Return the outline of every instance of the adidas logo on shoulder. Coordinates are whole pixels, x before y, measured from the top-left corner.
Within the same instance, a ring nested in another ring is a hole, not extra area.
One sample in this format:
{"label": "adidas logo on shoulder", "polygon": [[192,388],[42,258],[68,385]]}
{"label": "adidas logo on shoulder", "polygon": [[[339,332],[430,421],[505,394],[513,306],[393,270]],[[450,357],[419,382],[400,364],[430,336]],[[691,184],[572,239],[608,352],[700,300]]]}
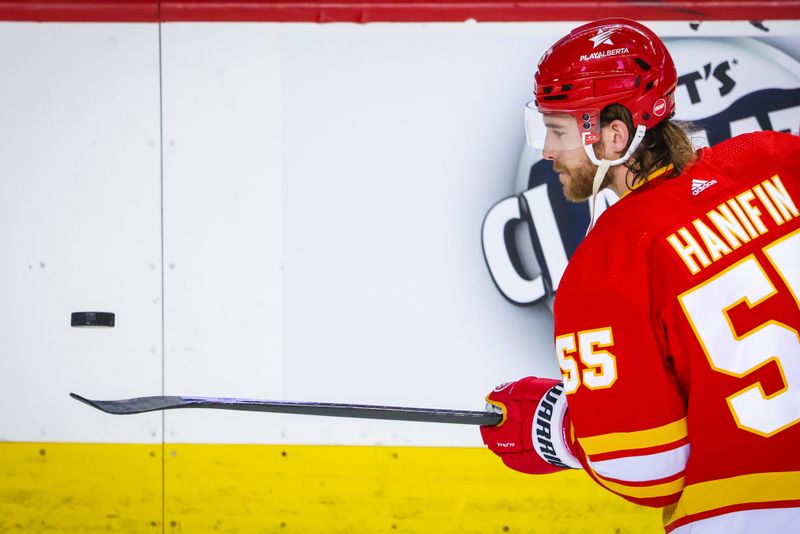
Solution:
{"label": "adidas logo on shoulder", "polygon": [[717,183],[717,179],[706,180],[696,179],[696,178],[692,180],[692,195],[698,195],[706,189],[712,186]]}

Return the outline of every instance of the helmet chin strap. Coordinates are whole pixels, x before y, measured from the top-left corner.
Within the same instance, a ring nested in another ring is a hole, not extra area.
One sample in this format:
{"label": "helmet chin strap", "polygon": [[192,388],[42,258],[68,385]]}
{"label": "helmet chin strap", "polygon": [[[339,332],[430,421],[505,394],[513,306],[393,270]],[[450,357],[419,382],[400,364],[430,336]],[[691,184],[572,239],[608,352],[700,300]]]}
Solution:
{"label": "helmet chin strap", "polygon": [[610,167],[621,164],[628,160],[641,143],[646,131],[646,127],[641,124],[637,126],[634,136],[626,153],[620,158],[614,160],[598,159],[594,152],[593,146],[588,144],[584,146],[585,151],[591,162],[598,167],[593,180],[592,193],[590,204],[590,222],[586,232],[586,236],[594,226],[596,217],[596,198],[605,177]]}

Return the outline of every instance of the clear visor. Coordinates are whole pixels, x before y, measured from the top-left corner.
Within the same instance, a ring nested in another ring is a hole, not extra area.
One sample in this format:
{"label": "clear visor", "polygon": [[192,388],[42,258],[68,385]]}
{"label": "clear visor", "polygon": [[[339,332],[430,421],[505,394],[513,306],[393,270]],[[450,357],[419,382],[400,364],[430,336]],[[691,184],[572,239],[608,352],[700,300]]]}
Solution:
{"label": "clear visor", "polygon": [[574,149],[599,141],[596,130],[581,130],[575,117],[568,113],[540,113],[536,108],[534,101],[529,101],[525,107],[525,121],[527,144],[533,148],[545,151],[566,151]]}

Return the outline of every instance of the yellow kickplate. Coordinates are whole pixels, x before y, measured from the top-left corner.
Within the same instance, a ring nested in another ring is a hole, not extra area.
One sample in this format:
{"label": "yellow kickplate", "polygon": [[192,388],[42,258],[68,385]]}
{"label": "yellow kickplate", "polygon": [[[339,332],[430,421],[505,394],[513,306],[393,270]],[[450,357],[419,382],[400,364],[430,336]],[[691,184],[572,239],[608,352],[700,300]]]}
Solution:
{"label": "yellow kickplate", "polygon": [[164,449],[164,522],[162,526],[162,458],[160,445],[0,443],[0,532],[245,533],[593,533],[662,533],[659,510],[637,507],[597,487],[581,470],[540,477],[513,473],[487,450],[472,448],[422,448],[390,447],[167,444]]}
{"label": "yellow kickplate", "polygon": [[509,470],[486,449],[325,446],[166,445],[166,532],[307,533],[632,533],[663,533],[660,510],[637,507],[598,487],[581,471],[542,476],[523,475]]}
{"label": "yellow kickplate", "polygon": [[110,533],[162,533],[162,445],[51,443],[0,443],[0,533]]}

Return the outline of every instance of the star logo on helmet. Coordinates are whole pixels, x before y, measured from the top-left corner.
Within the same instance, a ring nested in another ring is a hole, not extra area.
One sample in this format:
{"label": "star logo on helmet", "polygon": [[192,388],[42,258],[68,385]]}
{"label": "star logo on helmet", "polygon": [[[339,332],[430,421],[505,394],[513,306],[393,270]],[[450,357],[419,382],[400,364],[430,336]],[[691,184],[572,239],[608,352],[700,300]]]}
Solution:
{"label": "star logo on helmet", "polygon": [[611,29],[609,30],[598,30],[598,34],[594,36],[589,39],[594,43],[593,49],[598,47],[600,44],[614,45],[610,38],[612,34],[617,30]]}

